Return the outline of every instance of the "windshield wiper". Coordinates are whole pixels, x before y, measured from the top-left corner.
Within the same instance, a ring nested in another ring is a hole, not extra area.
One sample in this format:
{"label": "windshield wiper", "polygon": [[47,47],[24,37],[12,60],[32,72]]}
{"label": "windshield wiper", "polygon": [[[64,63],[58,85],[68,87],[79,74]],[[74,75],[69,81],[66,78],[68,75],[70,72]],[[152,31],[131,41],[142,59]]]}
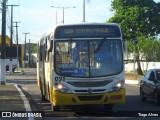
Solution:
{"label": "windshield wiper", "polygon": [[95,53],[99,53],[98,52],[102,46],[104,42],[106,39],[105,37],[104,40],[103,38],[95,51]]}
{"label": "windshield wiper", "polygon": [[67,56],[69,56],[70,52],[71,54],[72,44],[72,39],[70,39],[68,43],[68,52]]}

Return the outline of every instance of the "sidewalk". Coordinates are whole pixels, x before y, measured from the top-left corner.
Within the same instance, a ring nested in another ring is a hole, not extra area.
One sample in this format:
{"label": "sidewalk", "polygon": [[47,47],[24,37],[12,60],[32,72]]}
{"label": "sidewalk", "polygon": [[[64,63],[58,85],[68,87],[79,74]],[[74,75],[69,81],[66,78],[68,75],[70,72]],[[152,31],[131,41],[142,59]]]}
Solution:
{"label": "sidewalk", "polygon": [[[27,106],[24,104],[27,104],[25,98],[23,97],[25,97],[22,92],[18,86],[18,85],[11,83],[7,83],[7,80],[11,80],[26,79],[34,79],[33,75],[32,74],[30,74],[35,72],[32,72],[36,70],[33,69],[23,68],[24,70],[24,74],[19,73],[15,74],[16,73],[12,74],[7,74],[6,72],[6,85],[0,85],[0,112],[5,111],[21,111],[25,112],[27,110]],[[31,73],[28,73],[30,71]]]}
{"label": "sidewalk", "polygon": [[[30,107],[31,107],[28,100],[21,89],[20,88],[17,84],[9,83],[7,83],[7,80],[21,80],[25,79],[26,80],[35,79],[35,70],[33,69],[24,69],[24,73],[26,74],[6,74],[6,85],[0,85],[0,120],[34,120],[34,119],[36,120],[39,118],[34,118],[32,115],[32,113],[34,113],[34,111],[32,111]],[[26,117],[23,116],[25,115]],[[10,117],[7,117],[8,116]]]}
{"label": "sidewalk", "polygon": [[15,85],[11,84],[7,84],[5,85],[0,85],[0,110],[1,112],[6,111],[25,111],[24,103],[20,95],[20,94]]}

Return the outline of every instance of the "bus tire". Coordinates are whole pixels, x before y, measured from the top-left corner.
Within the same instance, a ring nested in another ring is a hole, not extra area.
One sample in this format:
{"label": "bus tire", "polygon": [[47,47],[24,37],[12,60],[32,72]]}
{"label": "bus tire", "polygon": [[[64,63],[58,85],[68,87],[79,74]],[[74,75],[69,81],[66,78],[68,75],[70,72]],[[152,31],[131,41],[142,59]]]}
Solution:
{"label": "bus tire", "polygon": [[57,106],[52,105],[52,111],[59,111],[60,110],[60,106],[59,105]]}
{"label": "bus tire", "polygon": [[113,110],[113,104],[104,104],[104,107],[105,111],[110,112],[114,111]]}

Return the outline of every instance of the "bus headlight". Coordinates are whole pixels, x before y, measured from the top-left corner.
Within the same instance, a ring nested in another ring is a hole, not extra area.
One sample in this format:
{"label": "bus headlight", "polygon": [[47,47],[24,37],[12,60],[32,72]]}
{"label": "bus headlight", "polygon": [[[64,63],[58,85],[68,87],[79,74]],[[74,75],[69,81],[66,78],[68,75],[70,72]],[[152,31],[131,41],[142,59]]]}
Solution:
{"label": "bus headlight", "polygon": [[123,79],[122,81],[118,82],[112,87],[112,91],[117,91],[124,87],[124,83],[125,83]]}
{"label": "bus headlight", "polygon": [[64,85],[60,83],[56,83],[55,86],[56,89],[62,93],[71,93],[70,89],[65,86]]}
{"label": "bus headlight", "polygon": [[63,85],[62,84],[58,84],[57,87],[60,91],[63,87]]}

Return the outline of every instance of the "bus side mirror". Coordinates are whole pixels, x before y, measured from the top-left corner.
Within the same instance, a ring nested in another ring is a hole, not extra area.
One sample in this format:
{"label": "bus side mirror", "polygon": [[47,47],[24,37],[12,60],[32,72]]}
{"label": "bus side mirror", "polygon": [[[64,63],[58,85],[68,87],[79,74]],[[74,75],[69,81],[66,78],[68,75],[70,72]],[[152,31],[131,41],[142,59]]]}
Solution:
{"label": "bus side mirror", "polygon": [[47,51],[50,52],[52,51],[53,47],[53,40],[48,40],[47,44],[48,42],[47,47]]}

